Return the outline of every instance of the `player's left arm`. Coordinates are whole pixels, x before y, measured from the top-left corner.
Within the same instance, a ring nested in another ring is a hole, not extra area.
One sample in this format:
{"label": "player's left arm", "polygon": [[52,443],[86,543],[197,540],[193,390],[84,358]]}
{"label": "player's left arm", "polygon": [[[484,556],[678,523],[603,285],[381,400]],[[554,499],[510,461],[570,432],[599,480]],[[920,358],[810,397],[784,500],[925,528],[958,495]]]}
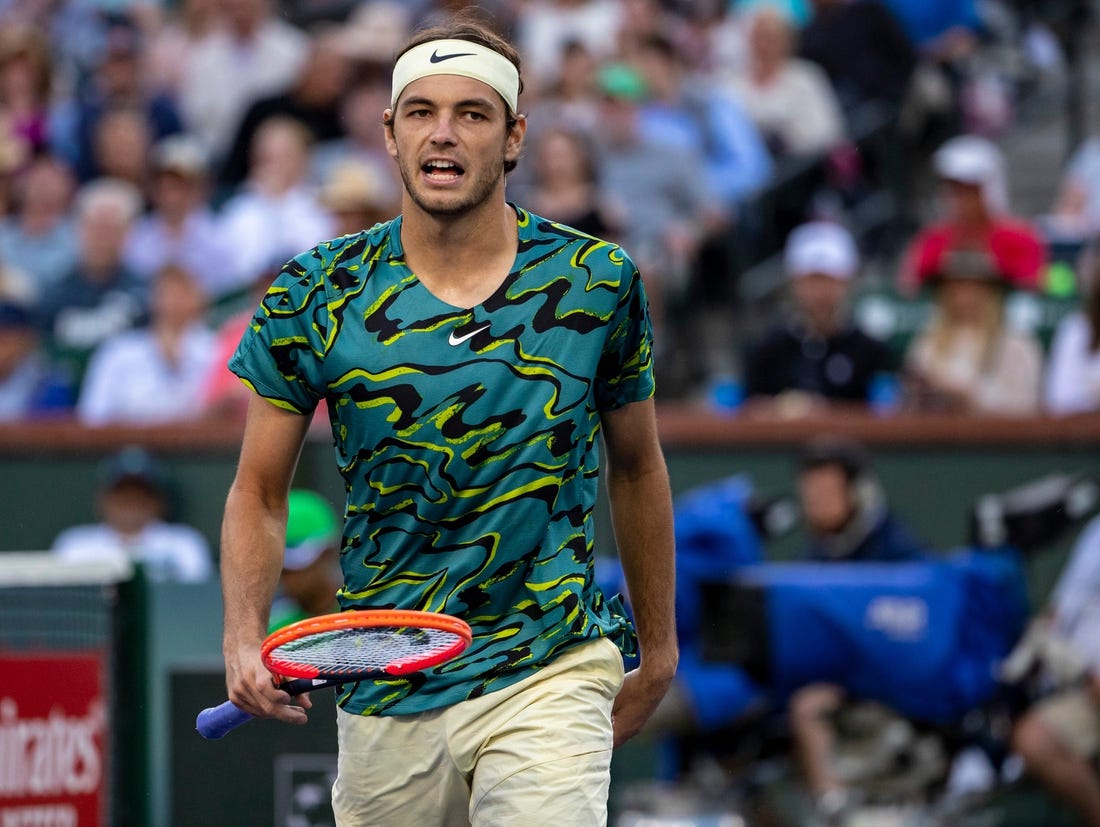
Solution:
{"label": "player's left arm", "polygon": [[672,504],[667,468],[658,440],[654,402],[650,399],[605,412],[602,421],[606,454],[605,471],[614,532],[639,639],[640,666],[627,675],[613,708],[614,741],[616,748],[638,732],[655,709],[673,680],[678,660],[674,610],[674,549]]}

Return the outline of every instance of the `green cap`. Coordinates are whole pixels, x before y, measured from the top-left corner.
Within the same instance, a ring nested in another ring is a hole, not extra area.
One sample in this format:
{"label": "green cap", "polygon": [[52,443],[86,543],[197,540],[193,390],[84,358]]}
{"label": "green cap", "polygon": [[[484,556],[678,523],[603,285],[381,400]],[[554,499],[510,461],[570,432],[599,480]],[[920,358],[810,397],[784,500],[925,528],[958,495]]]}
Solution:
{"label": "green cap", "polygon": [[341,522],[336,512],[328,501],[316,492],[302,489],[290,490],[285,554],[283,569],[298,570],[308,567],[328,548],[338,545],[341,534]]}
{"label": "green cap", "polygon": [[598,85],[603,94],[610,98],[638,102],[644,100],[648,92],[646,81],[639,71],[625,63],[613,62],[604,65],[598,72]]}

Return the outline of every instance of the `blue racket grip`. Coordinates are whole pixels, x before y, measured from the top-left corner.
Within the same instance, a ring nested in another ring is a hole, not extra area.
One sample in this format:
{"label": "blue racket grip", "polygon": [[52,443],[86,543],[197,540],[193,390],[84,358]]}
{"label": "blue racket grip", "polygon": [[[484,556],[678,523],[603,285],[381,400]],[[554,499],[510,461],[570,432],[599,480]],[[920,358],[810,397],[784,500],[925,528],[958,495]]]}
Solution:
{"label": "blue racket grip", "polygon": [[[204,709],[198,715],[196,721],[196,730],[206,739],[219,739],[237,727],[251,720],[253,716],[237,707],[228,700],[218,706]],[[332,685],[336,681],[322,681],[310,679],[296,679],[284,681],[278,687],[294,697],[314,689]]]}
{"label": "blue racket grip", "polygon": [[219,739],[232,730],[252,719],[252,715],[240,709],[229,700],[215,707],[206,708],[199,713],[196,720],[196,728],[200,735],[207,739]]}

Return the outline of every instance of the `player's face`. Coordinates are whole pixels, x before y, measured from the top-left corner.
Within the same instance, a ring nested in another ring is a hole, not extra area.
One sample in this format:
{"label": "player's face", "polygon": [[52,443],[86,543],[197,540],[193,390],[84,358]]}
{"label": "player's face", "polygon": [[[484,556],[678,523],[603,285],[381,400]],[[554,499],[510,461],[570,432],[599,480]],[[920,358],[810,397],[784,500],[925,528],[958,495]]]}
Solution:
{"label": "player's face", "polygon": [[414,81],[403,92],[392,115],[391,127],[386,130],[388,151],[398,164],[405,188],[413,202],[426,213],[441,216],[466,214],[503,192],[505,163],[518,157],[526,125],[522,118],[512,127],[508,127],[506,107],[499,95],[489,86],[473,79],[458,76],[438,75]]}

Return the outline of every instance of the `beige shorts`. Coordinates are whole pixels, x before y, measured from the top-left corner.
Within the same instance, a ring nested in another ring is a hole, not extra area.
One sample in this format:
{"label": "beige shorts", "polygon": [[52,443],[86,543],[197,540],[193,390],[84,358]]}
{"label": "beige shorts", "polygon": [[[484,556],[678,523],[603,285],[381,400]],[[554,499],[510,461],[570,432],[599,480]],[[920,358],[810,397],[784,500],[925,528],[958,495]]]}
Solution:
{"label": "beige shorts", "polygon": [[602,638],[569,648],[540,671],[514,685],[471,700],[421,714],[401,716],[360,716],[338,711],[338,777],[333,789],[333,807],[338,827],[468,827],[517,827],[541,825],[606,825],[612,746],[611,708],[624,676],[622,657],[614,643]]}
{"label": "beige shorts", "polygon": [[1079,688],[1058,693],[1042,700],[1036,705],[1036,713],[1045,726],[1073,753],[1085,759],[1094,757],[1100,748],[1100,712],[1087,689]]}

